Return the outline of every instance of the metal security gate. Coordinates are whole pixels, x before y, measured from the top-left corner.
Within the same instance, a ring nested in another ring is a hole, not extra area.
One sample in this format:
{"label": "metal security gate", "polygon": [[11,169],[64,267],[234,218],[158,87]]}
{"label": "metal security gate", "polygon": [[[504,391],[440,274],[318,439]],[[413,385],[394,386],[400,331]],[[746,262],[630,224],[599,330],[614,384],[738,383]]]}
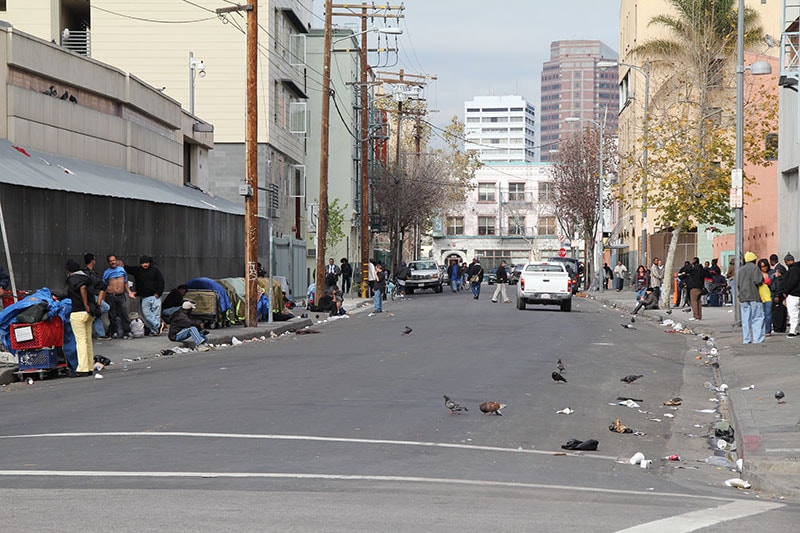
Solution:
{"label": "metal security gate", "polygon": [[295,300],[300,300],[305,298],[307,285],[306,281],[306,241],[283,238],[275,238],[273,242],[274,248],[273,274],[286,277]]}

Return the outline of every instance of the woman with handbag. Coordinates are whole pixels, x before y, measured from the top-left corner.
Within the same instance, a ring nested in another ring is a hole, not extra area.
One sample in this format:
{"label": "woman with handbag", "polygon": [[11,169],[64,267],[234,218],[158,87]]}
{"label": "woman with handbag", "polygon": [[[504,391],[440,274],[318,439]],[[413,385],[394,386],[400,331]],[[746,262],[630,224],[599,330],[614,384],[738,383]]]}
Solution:
{"label": "woman with handbag", "polygon": [[477,257],[474,257],[472,264],[469,268],[467,273],[470,286],[474,299],[479,299],[482,280],[484,275],[484,271]]}

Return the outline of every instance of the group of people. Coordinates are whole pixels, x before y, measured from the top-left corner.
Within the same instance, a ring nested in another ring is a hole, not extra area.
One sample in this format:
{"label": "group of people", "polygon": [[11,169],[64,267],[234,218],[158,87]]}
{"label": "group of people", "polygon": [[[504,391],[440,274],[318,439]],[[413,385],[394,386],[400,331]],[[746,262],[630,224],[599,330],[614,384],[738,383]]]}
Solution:
{"label": "group of people", "polygon": [[744,257],[745,264],[736,273],[736,294],[740,304],[743,338],[743,344],[756,343],[763,343],[766,337],[774,333],[787,333],[787,337],[796,338],[800,332],[800,264],[796,263],[792,253],[787,253],[784,258],[785,266],[780,263],[777,254],[771,254],[769,259],[758,259],[755,253],[747,252]]}
{"label": "group of people", "polygon": [[[658,258],[654,258],[649,269],[640,264],[632,277],[630,285],[635,292],[637,305],[632,312],[634,316],[642,309],[648,310],[659,308],[659,301],[663,287],[665,272],[663,262]],[[604,275],[603,279],[604,287],[608,289],[608,283],[614,280],[614,287],[619,292],[623,290],[625,278],[627,274],[627,267],[619,260],[613,271],[605,262],[603,268]]]}
{"label": "group of people", "polygon": [[[167,326],[162,314],[162,304],[161,297],[164,291],[164,277],[151,256],[141,255],[138,266],[127,266],[114,254],[109,254],[106,258],[108,265],[101,276],[95,268],[97,263],[94,253],[86,253],[84,257],[84,267],[71,258],[67,262],[67,287],[66,296],[71,302],[70,324],[75,337],[79,365],[70,376],[77,377],[92,375],[93,353],[93,334],[100,339],[118,338],[131,339],[135,337],[148,335],[159,336]],[[168,337],[174,341],[181,341],[191,337],[200,351],[208,349],[203,323],[191,318],[191,310],[195,308],[193,302],[183,301],[187,288],[184,284],[172,291],[164,301],[166,313],[170,323]],[[139,319],[138,313],[128,313],[128,299],[139,298],[144,320]],[[108,314],[109,325],[107,330],[101,317],[104,313]],[[129,274],[134,287],[129,282]]]}

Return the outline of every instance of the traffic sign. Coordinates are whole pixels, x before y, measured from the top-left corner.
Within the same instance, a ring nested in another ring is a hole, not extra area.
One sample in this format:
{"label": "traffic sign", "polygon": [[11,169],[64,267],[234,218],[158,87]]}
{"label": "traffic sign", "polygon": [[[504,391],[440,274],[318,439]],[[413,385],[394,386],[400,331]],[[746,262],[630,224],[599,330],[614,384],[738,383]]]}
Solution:
{"label": "traffic sign", "polygon": [[562,258],[566,257],[567,253],[565,248],[561,247],[558,252],[558,256]]}

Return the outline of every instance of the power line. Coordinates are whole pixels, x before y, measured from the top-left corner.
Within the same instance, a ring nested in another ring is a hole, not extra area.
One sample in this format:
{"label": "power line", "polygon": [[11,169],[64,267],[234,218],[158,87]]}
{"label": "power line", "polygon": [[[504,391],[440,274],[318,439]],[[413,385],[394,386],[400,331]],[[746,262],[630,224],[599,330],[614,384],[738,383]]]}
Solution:
{"label": "power line", "polygon": [[145,22],[160,24],[189,24],[208,21],[216,18],[216,14],[214,17],[209,17],[201,19],[185,20],[165,20],[151,19],[129,15],[113,11],[96,6],[93,6],[93,8],[106,13],[124,18]]}

